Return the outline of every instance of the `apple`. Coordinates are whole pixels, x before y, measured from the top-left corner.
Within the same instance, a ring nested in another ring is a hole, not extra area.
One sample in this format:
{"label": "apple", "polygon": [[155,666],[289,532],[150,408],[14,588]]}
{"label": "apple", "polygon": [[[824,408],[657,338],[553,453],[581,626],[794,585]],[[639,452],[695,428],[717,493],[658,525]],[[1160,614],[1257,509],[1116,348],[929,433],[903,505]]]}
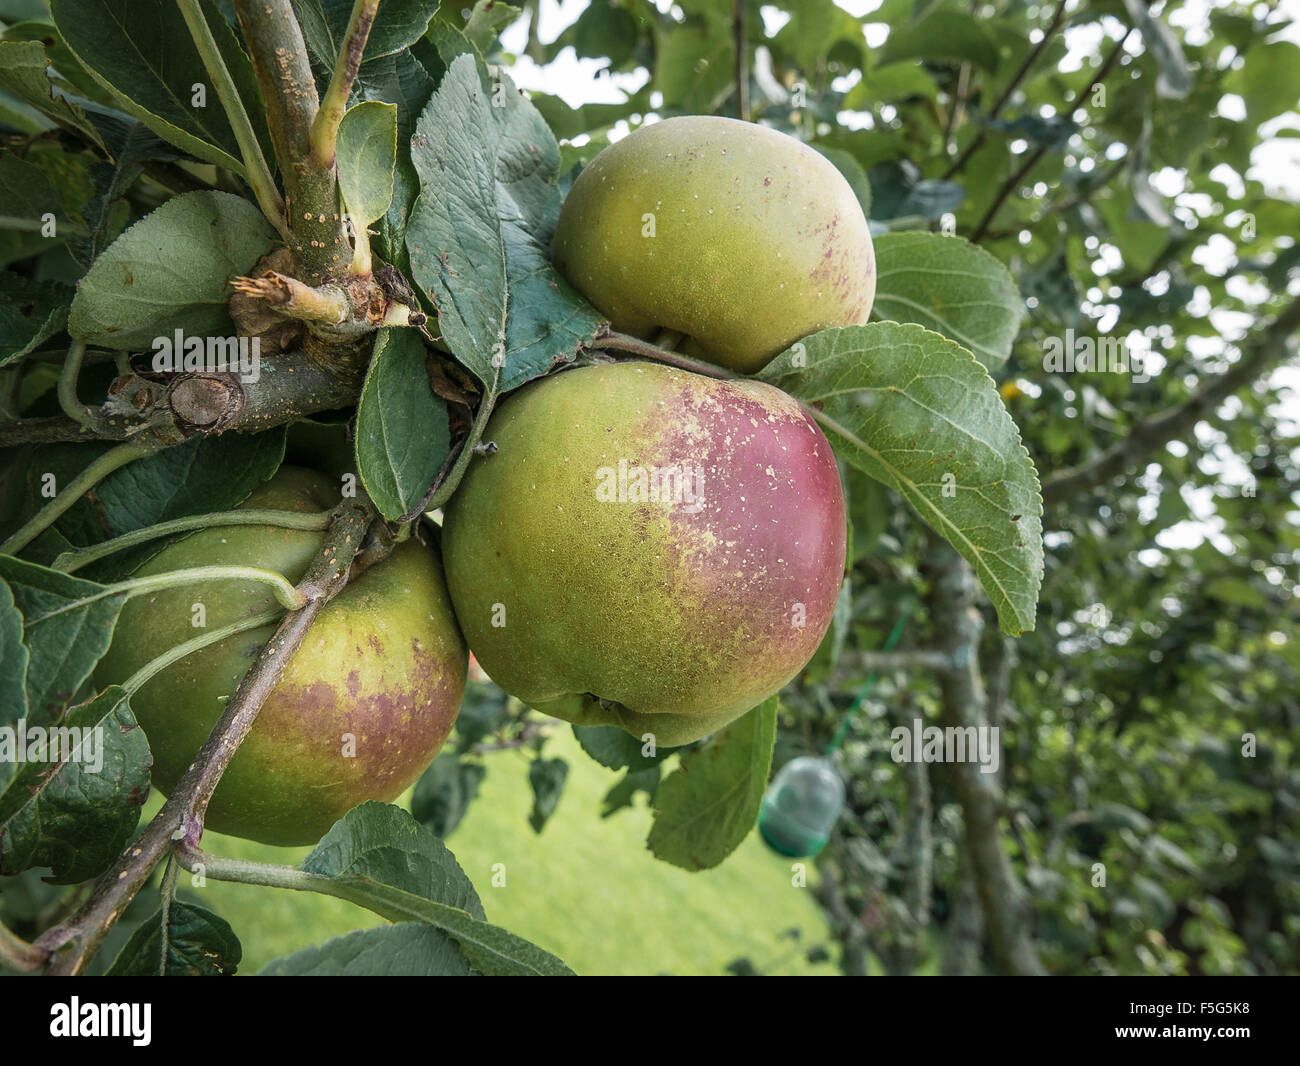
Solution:
{"label": "apple", "polygon": [[[458,712],[466,681],[467,649],[454,618],[436,550],[410,538],[385,559],[364,571],[324,608],[287,667],[220,782],[206,814],[208,828],[274,845],[314,844],[347,810],[367,799],[390,801],[400,795],[438,754]],[[153,783],[166,794],[178,783],[274,627],[266,626],[226,638],[165,668],[137,691],[130,703],[149,740],[153,756]],[[95,672],[99,684],[120,683],[165,651],[200,634],[276,606],[266,585],[250,581],[225,580],[173,588],[130,599],[121,612],[110,648]],[[323,533],[268,526],[225,526],[205,529],[164,548],[136,572],[145,575],[203,565],[251,565],[275,571],[299,581],[322,544]],[[285,465],[241,506],[309,512],[327,510],[339,501],[338,483],[315,471]]]}
{"label": "apple", "polygon": [[723,381],[649,362],[621,362],[563,370],[510,395],[493,415],[484,433],[497,452],[476,458],[445,511],[443,549],[449,588],[458,618],[479,664],[503,689],[541,712],[583,725],[619,725],[637,737],[651,732],[659,745],[681,745],[716,731],[780,689],[807,664],[829,626],[845,564],[846,514],[835,458],[821,430],[792,398],[763,382]]}
{"label": "apple", "polygon": [[767,127],[720,117],[679,117],[643,127],[599,153],[577,178],[563,205],[553,239],[552,256],[557,269],[607,317],[616,330],[652,340],[664,329],[685,335],[679,350],[743,373],[753,373],[800,338],[826,328],[867,323],[877,279],[868,222],[848,182],[826,158],[797,140]]}

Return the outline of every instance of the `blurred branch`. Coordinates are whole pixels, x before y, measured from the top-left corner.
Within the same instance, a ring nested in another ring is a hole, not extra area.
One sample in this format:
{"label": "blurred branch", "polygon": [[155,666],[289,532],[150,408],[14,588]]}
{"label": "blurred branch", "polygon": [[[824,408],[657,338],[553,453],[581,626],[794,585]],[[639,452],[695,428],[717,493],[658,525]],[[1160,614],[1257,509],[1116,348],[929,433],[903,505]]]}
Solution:
{"label": "blurred branch", "polygon": [[59,976],[80,974],[131,900],[139,893],[177,840],[195,848],[202,834],[204,813],[220,779],[313,621],[332,597],[345,586],[354,558],[376,513],[366,498],[345,500],[335,511],[333,522],[316,557],[297,588],[309,601],[302,609],[287,614],[239,684],[205,744],[158,814],[110,869],[100,877],[89,900],[71,918],[46,931],[33,946],[48,958],[48,972]]}
{"label": "blurred branch", "polygon": [[[1027,155],[1025,161],[1005,181],[970,237],[971,243],[978,243],[985,235],[991,223],[1005,202],[1048,150],[1049,144],[1043,143]],[[1064,109],[1062,113],[1068,118],[1086,102],[1095,88],[1107,77],[1123,53],[1124,45],[1134,31],[1131,27],[1122,38],[1116,43],[1091,79]]]}
{"label": "blurred branch", "polygon": [[734,56],[734,76],[736,92],[736,106],[737,118],[743,121],[749,121],[749,95],[746,34],[746,0],[732,0]]}
{"label": "blurred branch", "polygon": [[948,920],[944,928],[944,945],[941,962],[941,972],[945,975],[973,976],[979,974],[984,938],[984,924],[977,893],[971,877],[969,860],[964,858],[959,871]]}
{"label": "blurred branch", "polygon": [[919,648],[893,651],[848,651],[841,653],[831,684],[837,686],[853,674],[865,671],[885,671],[907,670],[940,671],[952,669],[954,664],[949,653],[936,649]]}
{"label": "blurred branch", "polygon": [[1270,324],[1247,339],[1242,346],[1242,356],[1229,370],[1215,378],[1182,403],[1169,410],[1138,422],[1129,430],[1127,435],[1090,461],[1056,475],[1043,484],[1042,495],[1045,503],[1055,503],[1083,492],[1135,467],[1170,441],[1182,437],[1199,421],[1211,416],[1213,409],[1227,397],[1254,380],[1286,355],[1288,338],[1300,327],[1300,297],[1295,297]]}
{"label": "blurred branch", "polygon": [[[1012,867],[1002,842],[999,820],[999,785],[975,761],[950,763],[951,781],[963,813],[965,846],[993,953],[1007,974],[1038,975],[1045,972],[1036,952],[1030,930],[1031,911],[1026,893]],[[930,618],[941,620],[936,635],[955,663],[965,660],[966,666],[938,673],[943,709],[941,717],[943,726],[962,728],[986,726],[986,695],[976,659],[970,650],[978,647],[984,619],[974,605],[976,586],[973,571],[947,543],[932,535],[924,562],[930,581]]]}
{"label": "blurred branch", "polygon": [[[1053,38],[1063,21],[1068,0],[1060,0],[1052,19],[1039,42],[1029,51],[1021,65],[987,115],[987,123],[995,120]],[[948,180],[965,166],[968,160],[984,143],[987,133],[986,129],[981,129],[977,135],[943,175],[943,180]],[[967,69],[963,64],[963,72]]]}

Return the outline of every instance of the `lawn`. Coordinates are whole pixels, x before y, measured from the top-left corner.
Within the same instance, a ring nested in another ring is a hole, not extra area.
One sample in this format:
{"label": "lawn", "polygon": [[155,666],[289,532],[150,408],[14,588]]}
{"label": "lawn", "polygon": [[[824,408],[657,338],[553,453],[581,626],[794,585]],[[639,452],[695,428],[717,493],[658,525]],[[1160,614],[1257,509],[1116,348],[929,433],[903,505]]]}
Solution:
{"label": "lawn", "polygon": [[[491,753],[481,793],[447,843],[478,889],[489,919],[562,957],[578,974],[720,974],[730,960],[744,956],[764,971],[776,974],[834,974],[833,963],[808,964],[800,947],[829,943],[825,923],[809,888],[793,887],[791,861],[771,853],[754,832],[726,862],[713,870],[692,874],[655,860],[643,845],[652,819],[641,794],[636,808],[600,819],[600,799],[618,775],[597,765],[580,750],[569,727],[557,725],[546,747],[546,757],[563,756],[572,768],[560,805],[539,836],[527,824],[532,797],[525,778],[529,756],[515,751]],[[241,973],[256,973],[270,959],[361,927],[380,924],[381,918],[344,902],[314,894],[208,881],[206,888],[189,890],[191,897],[226,917],[245,945]],[[275,848],[205,833],[204,846],[217,853],[270,862],[296,863],[310,850]],[[494,887],[494,866],[503,868],[504,883]],[[784,933],[801,930],[798,942]]]}

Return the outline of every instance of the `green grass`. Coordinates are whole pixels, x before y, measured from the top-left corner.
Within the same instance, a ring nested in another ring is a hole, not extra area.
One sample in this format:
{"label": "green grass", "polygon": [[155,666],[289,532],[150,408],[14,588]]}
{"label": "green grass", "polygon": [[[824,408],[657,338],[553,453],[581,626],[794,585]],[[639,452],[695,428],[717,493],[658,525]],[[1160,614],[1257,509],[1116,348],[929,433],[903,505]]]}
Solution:
{"label": "green grass", "polygon": [[[564,756],[571,768],[566,790],[553,817],[538,836],[526,823],[532,797],[525,778],[529,756],[519,752],[493,753],[479,798],[447,842],[479,891],[489,920],[555,953],[580,974],[720,974],[729,961],[744,955],[761,969],[776,974],[834,974],[831,963],[809,964],[784,930],[801,929],[798,945],[829,944],[825,922],[810,889],[792,886],[791,861],[771,853],[754,831],[719,868],[694,874],[655,860],[644,846],[651,819],[641,794],[636,808],[600,819],[600,798],[619,776],[595,764],[580,750],[568,726],[557,727],[546,747],[546,757]],[[190,888],[182,874],[181,888],[232,923],[245,948],[240,973],[255,973],[271,959],[359,928],[382,924],[378,916],[344,902],[315,894],[208,881],[205,888]],[[296,863],[311,850],[275,848],[209,833],[203,845],[215,853],[269,862]]]}

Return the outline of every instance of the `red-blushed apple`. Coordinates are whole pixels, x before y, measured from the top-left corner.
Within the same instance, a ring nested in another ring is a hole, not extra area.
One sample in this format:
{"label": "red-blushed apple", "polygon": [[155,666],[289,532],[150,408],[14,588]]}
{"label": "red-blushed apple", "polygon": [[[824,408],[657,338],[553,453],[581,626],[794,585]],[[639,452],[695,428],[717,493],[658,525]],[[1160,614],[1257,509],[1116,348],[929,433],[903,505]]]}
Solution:
{"label": "red-blushed apple", "polygon": [[473,653],[495,682],[536,710],[580,724],[619,725],[637,736],[652,732],[660,745],[679,745],[714,732],[780,689],[806,665],[829,626],[844,569],[846,528],[842,490],[832,449],[816,424],[793,398],[755,381],[723,381],[649,362],[619,362],[562,371],[508,397],[490,419],[485,435],[498,449],[475,460],[445,512],[443,550],[451,598]]}

